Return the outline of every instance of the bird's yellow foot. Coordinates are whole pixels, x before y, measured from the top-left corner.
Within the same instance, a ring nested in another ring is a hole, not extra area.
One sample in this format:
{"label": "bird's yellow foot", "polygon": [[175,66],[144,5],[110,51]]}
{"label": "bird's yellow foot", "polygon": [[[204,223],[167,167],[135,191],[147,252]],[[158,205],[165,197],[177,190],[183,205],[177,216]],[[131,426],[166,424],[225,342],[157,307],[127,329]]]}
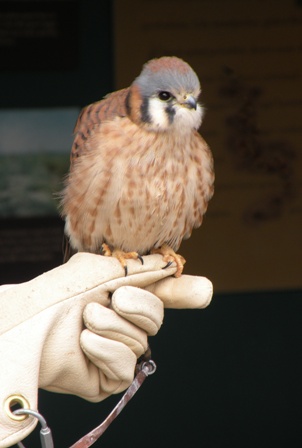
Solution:
{"label": "bird's yellow foot", "polygon": [[102,243],[102,248],[104,256],[111,256],[117,258],[124,269],[126,277],[128,274],[128,269],[126,260],[129,259],[134,259],[136,260],[139,259],[143,265],[144,263],[142,256],[140,255],[136,252],[125,252],[120,250],[114,249],[116,250],[111,250],[109,246],[105,243]]}
{"label": "bird's yellow foot", "polygon": [[173,275],[176,277],[180,277],[183,271],[184,265],[186,261],[180,254],[176,254],[174,250],[169,246],[165,244],[159,248],[155,248],[151,250],[151,254],[159,254],[163,255],[163,260],[168,263],[167,264],[167,268],[172,262],[175,262],[177,267],[177,272]]}

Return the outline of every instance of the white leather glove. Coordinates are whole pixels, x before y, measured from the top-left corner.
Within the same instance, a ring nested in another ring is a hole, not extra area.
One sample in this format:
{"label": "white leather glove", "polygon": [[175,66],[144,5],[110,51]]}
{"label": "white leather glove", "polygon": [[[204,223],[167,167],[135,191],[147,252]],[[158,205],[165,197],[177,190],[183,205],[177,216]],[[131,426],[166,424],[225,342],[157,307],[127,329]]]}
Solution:
{"label": "white leather glove", "polygon": [[99,401],[114,393],[118,393],[127,388],[133,379],[137,358],[147,350],[147,336],[156,334],[163,321],[163,306],[179,308],[202,308],[208,305],[212,296],[212,284],[206,278],[183,276],[177,279],[171,277],[176,271],[175,267],[162,269],[165,264],[160,255],[144,256],[144,266],[137,260],[128,260],[128,277],[124,276],[124,271],[117,259],[79,252],[71,258],[69,262],[30,281],[19,285],[5,286],[0,291],[0,448],[7,447],[26,437],[36,425],[36,419],[29,418],[19,421],[14,419],[9,407],[12,395],[25,400],[23,406],[37,411],[37,393],[38,387],[53,391],[74,394],[91,401]]}

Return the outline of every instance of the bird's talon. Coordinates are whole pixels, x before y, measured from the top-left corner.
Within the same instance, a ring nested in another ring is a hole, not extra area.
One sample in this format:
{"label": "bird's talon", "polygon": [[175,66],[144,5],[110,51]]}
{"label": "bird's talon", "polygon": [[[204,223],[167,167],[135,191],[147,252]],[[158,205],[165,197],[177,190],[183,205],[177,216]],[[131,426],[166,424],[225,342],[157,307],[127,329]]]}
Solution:
{"label": "bird's talon", "polygon": [[169,267],[173,264],[173,261],[169,261],[162,269],[167,269]]}
{"label": "bird's talon", "polygon": [[161,246],[162,247],[152,249],[150,253],[157,254],[161,254],[163,257],[163,261],[167,262],[167,265],[162,269],[165,269],[169,267],[174,262],[175,262],[177,269],[174,275],[176,277],[180,277],[183,271],[183,268],[186,261],[182,256],[176,253],[175,252],[171,247],[166,244],[165,244]]}
{"label": "bird's talon", "polygon": [[109,246],[105,243],[102,244],[102,249],[104,256],[111,256],[117,259],[120,263],[124,270],[125,274],[125,276],[128,276],[128,268],[126,260],[130,259],[134,259],[135,260],[139,259],[143,266],[144,262],[143,257],[136,252],[125,252],[117,249],[113,250],[111,250]]}

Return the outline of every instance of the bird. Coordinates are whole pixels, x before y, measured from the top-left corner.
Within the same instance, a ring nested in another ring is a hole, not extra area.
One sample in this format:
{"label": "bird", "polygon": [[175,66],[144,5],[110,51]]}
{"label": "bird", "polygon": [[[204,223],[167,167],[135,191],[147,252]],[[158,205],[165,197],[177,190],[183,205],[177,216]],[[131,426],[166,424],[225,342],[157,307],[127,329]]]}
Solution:
{"label": "bird", "polygon": [[205,111],[199,100],[201,89],[198,76],[188,63],[175,56],[164,56],[149,60],[129,87],[108,94],[101,100],[87,106],[81,111],[76,123],[70,159],[70,167],[61,196],[61,213],[65,223],[65,233],[72,251],[96,253],[116,257],[124,268],[127,276],[127,259],[137,259],[143,261],[142,255],[160,253],[168,266],[175,261],[177,269],[174,277],[180,277],[186,260],[177,252],[183,239],[190,238],[193,229],[200,226],[214,191],[214,169],[212,152],[198,131]]}

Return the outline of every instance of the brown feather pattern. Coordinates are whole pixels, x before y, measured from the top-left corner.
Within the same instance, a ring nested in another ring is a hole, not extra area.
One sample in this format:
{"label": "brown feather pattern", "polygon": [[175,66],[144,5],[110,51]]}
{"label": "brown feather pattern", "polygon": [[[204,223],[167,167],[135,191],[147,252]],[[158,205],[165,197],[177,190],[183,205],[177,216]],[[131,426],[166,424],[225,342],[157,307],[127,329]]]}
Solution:
{"label": "brown feather pattern", "polygon": [[[71,154],[71,167],[62,196],[63,215],[66,221],[65,231],[69,238],[72,247],[77,250],[99,253],[102,243],[106,242],[113,248],[125,251],[135,251],[143,255],[155,248],[168,244],[175,250],[179,248],[181,241],[191,235],[192,229],[200,226],[209,201],[213,194],[214,172],[211,151],[196,129],[201,122],[201,109],[199,105],[196,110],[178,102],[177,98],[173,99],[175,121],[166,119],[166,114],[170,113],[166,105],[156,98],[156,93],[148,98],[149,115],[158,121],[162,127],[159,131],[142,121],[143,88],[145,84],[135,80],[131,87],[107,95],[103,100],[93,103],[82,110],[75,127],[75,136]],[[175,72],[177,89],[182,78],[182,71],[186,74],[186,86],[198,81],[194,72],[188,74],[189,66],[177,58],[165,58],[161,67],[160,59],[150,63],[150,72],[155,71],[161,83],[166,79],[173,84],[173,73]],[[195,90],[197,99],[200,90],[198,82]],[[149,77],[148,64],[143,68]],[[165,78],[166,69],[170,74]],[[180,91],[181,99],[184,91]]]}

